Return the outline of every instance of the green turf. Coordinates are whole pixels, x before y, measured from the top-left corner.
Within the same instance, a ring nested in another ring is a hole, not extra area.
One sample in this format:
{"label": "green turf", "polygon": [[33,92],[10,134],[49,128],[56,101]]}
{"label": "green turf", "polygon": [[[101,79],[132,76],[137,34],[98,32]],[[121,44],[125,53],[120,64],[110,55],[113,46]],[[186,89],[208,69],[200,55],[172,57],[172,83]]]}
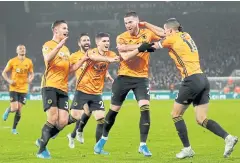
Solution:
{"label": "green turf", "polygon": [[[34,144],[35,140],[40,136],[42,126],[46,120],[46,116],[42,109],[42,105],[41,101],[28,101],[27,105],[24,107],[21,120],[18,127],[19,135],[12,135],[10,132],[14,116],[11,113],[9,118],[6,122],[0,121],[0,163],[8,162],[29,163],[43,163],[47,162],[56,163],[140,163],[171,163],[175,162],[184,163],[240,163],[240,144],[237,145],[231,157],[227,159],[223,159],[224,141],[196,124],[193,108],[191,106],[184,117],[189,131],[189,135],[191,144],[196,153],[195,157],[191,159],[181,160],[175,159],[175,153],[179,152],[182,146],[175,130],[170,114],[173,101],[151,101],[151,128],[149,138],[147,143],[153,155],[151,158],[146,158],[137,153],[139,142],[139,132],[138,125],[140,112],[135,101],[126,101],[122,109],[110,134],[109,140],[104,149],[110,152],[110,156],[101,156],[93,154],[93,147],[95,143],[95,129],[96,123],[92,117],[87,125],[84,132],[85,136],[85,144],[82,145],[77,143],[75,149],[69,149],[66,135],[73,129],[74,125],[66,127],[58,136],[55,140],[50,140],[48,147],[52,155],[52,160],[43,160],[36,158],[35,154],[38,150]],[[209,118],[216,120],[218,122],[231,133],[240,137],[240,109],[239,101],[229,101],[211,101],[209,114]],[[0,113],[2,115],[9,103],[4,101],[0,101],[1,106]],[[109,105],[109,100],[104,104],[107,108]]]}

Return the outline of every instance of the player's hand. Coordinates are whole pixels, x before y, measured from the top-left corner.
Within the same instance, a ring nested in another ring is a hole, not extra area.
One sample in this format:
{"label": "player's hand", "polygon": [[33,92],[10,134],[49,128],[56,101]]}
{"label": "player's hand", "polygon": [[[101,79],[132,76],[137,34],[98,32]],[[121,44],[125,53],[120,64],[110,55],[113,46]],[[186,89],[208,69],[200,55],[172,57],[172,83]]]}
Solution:
{"label": "player's hand", "polygon": [[114,79],[109,75],[108,74],[107,78],[112,84],[114,81]]}
{"label": "player's hand", "polygon": [[139,27],[145,27],[145,26],[147,22],[143,21],[142,21],[140,22],[139,23]]}
{"label": "player's hand", "polygon": [[27,83],[31,84],[33,79],[32,80],[28,79],[27,78]]}
{"label": "player's hand", "polygon": [[84,61],[88,61],[86,60],[90,59],[87,52],[86,54],[85,52],[85,54],[82,59]]}
{"label": "player's hand", "polygon": [[10,80],[7,82],[11,85],[15,85],[15,81],[11,80]]}
{"label": "player's hand", "polygon": [[65,41],[69,38],[67,37],[66,37],[60,41],[57,46],[58,49],[62,48],[62,46],[67,42]]}
{"label": "player's hand", "polygon": [[143,43],[138,49],[139,52],[144,52],[149,50],[149,52],[154,52],[155,48],[151,47],[155,44],[151,43]]}
{"label": "player's hand", "polygon": [[120,61],[120,57],[118,56],[112,58],[110,57],[106,60],[109,60],[107,61],[111,63],[115,62],[119,62]]}
{"label": "player's hand", "polygon": [[122,44],[123,45],[117,45],[117,47],[116,47],[119,52],[126,52],[127,50],[127,49],[126,45]]}

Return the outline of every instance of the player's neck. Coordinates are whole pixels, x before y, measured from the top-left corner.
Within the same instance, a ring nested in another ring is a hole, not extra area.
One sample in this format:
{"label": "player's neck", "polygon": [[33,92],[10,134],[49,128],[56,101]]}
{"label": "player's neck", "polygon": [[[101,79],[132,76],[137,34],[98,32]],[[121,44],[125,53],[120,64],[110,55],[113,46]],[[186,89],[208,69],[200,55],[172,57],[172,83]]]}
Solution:
{"label": "player's neck", "polygon": [[54,35],[52,39],[54,41],[58,43],[62,40],[58,37]]}
{"label": "player's neck", "polygon": [[80,48],[80,52],[85,53],[87,52],[84,50],[85,49]]}
{"label": "player's neck", "polygon": [[25,59],[25,55],[23,55],[23,56],[18,54],[18,59],[22,61]]}
{"label": "player's neck", "polygon": [[140,30],[140,28],[136,28],[138,29],[131,34],[133,36],[137,36],[139,34]]}
{"label": "player's neck", "polygon": [[98,49],[98,53],[101,55],[105,55],[105,52],[98,48],[96,49]]}

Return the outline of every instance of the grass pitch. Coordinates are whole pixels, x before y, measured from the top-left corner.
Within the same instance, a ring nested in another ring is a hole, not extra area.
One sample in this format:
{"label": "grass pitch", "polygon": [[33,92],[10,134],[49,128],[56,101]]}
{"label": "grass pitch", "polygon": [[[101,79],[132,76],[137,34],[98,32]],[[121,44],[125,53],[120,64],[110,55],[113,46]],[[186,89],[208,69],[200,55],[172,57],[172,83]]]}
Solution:
{"label": "grass pitch", "polygon": [[[76,145],[75,149],[68,148],[68,141],[66,135],[71,132],[75,124],[67,127],[60,133],[56,139],[51,139],[48,146],[52,156],[52,160],[44,160],[36,158],[37,147],[34,144],[35,140],[41,136],[41,129],[46,120],[46,116],[43,110],[41,101],[28,101],[26,106],[23,107],[22,118],[17,129],[20,135],[12,135],[11,130],[14,114],[11,114],[6,122],[0,121],[0,163],[8,163],[6,162],[16,163],[73,163],[160,163],[240,163],[240,146],[238,143],[230,158],[223,159],[224,141],[205,129],[197,125],[195,120],[193,107],[189,108],[184,117],[188,128],[190,142],[196,154],[193,159],[177,160],[174,155],[180,151],[182,147],[170,115],[173,103],[173,101],[151,101],[151,128],[147,144],[153,155],[151,158],[146,158],[137,152],[139,144],[139,127],[138,127],[140,112],[138,107],[136,101],[126,101],[123,106],[110,133],[108,142],[105,146],[105,150],[110,152],[110,156],[93,155],[93,149],[95,142],[95,134],[96,122],[92,117],[84,129],[85,144],[80,144],[75,140]],[[239,100],[220,100],[218,101],[211,101],[209,113],[209,118],[216,120],[223,127],[230,133],[240,137],[240,131],[239,127],[240,121],[240,107]],[[4,114],[5,108],[9,106],[9,101],[0,101],[1,106],[0,115]],[[105,101],[106,108],[109,108],[109,101]]]}

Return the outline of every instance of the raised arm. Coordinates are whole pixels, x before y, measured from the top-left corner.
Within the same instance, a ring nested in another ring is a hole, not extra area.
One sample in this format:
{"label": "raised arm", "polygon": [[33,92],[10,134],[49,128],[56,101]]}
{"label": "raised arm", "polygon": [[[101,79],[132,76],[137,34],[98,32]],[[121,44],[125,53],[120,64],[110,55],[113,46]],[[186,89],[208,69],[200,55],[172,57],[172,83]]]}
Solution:
{"label": "raised arm", "polygon": [[165,35],[164,29],[160,27],[159,27],[147,22],[140,22],[139,25],[142,26],[143,26],[147,28],[157,35],[161,37],[164,37]]}
{"label": "raised arm", "polygon": [[65,43],[68,38],[67,36],[65,39],[64,37],[64,39],[59,42],[61,43],[58,43],[58,44],[55,48],[50,51],[48,50],[50,49],[44,49],[49,47],[43,47],[44,61],[48,63],[49,62],[54,58]]}
{"label": "raised arm", "polygon": [[95,53],[88,53],[88,58],[89,56],[90,60],[102,62],[111,62],[109,63],[115,62],[119,62],[119,56],[111,57],[104,56],[98,55],[93,54]]}

